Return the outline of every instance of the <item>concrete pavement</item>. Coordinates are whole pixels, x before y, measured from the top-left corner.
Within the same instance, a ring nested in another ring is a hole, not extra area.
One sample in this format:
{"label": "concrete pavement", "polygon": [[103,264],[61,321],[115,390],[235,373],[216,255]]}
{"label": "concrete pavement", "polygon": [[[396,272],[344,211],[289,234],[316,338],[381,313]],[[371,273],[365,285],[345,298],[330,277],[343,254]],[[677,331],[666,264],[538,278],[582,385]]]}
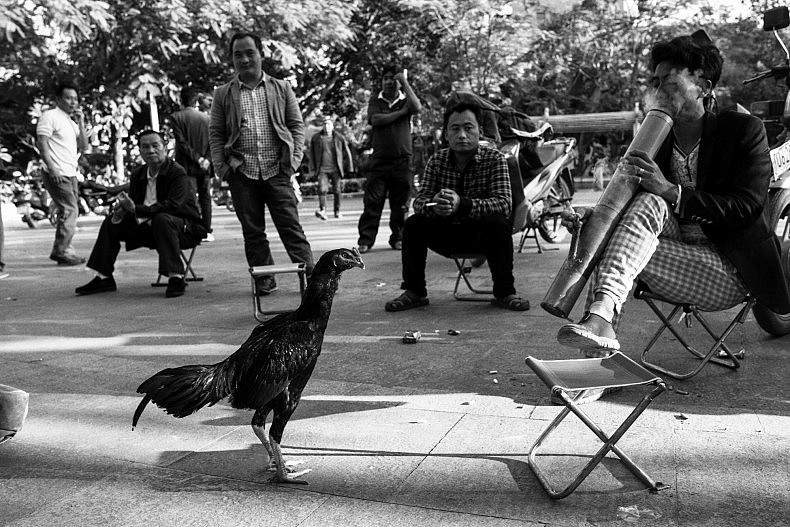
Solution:
{"label": "concrete pavement", "polygon": [[[526,464],[527,450],[559,408],[550,405],[548,390],[524,364],[524,357],[575,358],[578,354],[558,346],[553,338],[561,322],[538,307],[569,246],[538,256],[530,243],[515,259],[517,289],[534,304],[523,314],[452,299],[453,262],[431,254],[428,267],[430,306],[401,313],[384,313],[383,303],[399,293],[400,255],[386,246],[386,218],[376,248],[363,256],[368,269],[348,271],[341,282],[319,363],[283,438],[285,456],[311,468],[305,487],[270,483],[265,452],[248,425],[253,412],[232,409],[224,402],[179,420],[150,405],[133,432],[130,418],[140,399],[135,390],[141,381],[164,367],[217,362],[237,349],[255,325],[239,224],[230,211],[215,209],[215,241],[199,247],[194,268],[206,281],[189,284],[185,297],[166,300],[163,289],[149,286],[156,277],[156,253],[145,249],[120,254],[116,276],[119,292],[79,298],[72,291],[92,277],[84,268],[59,267],[47,259],[54,234],[51,227],[29,230],[5,204],[7,279],[0,280],[0,383],[30,391],[30,412],[23,430],[0,448],[0,525],[25,526],[78,525],[146,526],[197,525],[357,526],[510,525],[787,525],[790,512],[790,392],[787,381],[790,340],[769,338],[751,319],[727,341],[747,348],[743,368],[733,373],[710,365],[692,381],[668,383],[674,388],[657,399],[619,444],[652,477],[673,487],[653,495],[613,459],[606,459],[573,495],[556,503],[547,497]],[[313,217],[314,200],[302,204],[302,221],[315,253],[355,244],[361,199],[346,199],[342,219],[323,222]],[[582,425],[569,420],[564,436],[549,443],[551,476],[561,481],[587,461],[567,454],[594,453],[598,440]],[[656,320],[643,304],[628,303],[620,338],[626,354],[636,359]],[[585,407],[600,423],[612,431],[642,392],[627,390]],[[95,238],[100,218],[81,217],[75,245],[87,257]],[[282,275],[279,291],[265,300],[283,308],[298,302],[297,280]],[[420,330],[424,338],[414,346],[400,343],[405,330]],[[288,261],[274,231],[270,230],[277,263]],[[664,336],[659,345],[674,361],[677,343]],[[711,314],[712,323],[721,328],[733,312]],[[486,284],[486,267],[472,273]],[[701,345],[706,344],[696,327],[689,330]],[[595,201],[590,192],[578,195],[577,201]]]}

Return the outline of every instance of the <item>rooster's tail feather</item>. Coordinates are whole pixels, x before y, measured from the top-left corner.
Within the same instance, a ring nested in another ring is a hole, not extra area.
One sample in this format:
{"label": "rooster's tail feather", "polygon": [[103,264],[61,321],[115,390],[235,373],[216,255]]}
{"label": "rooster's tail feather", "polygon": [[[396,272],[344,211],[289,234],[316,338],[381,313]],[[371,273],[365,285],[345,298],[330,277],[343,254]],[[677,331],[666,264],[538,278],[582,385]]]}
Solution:
{"label": "rooster's tail feather", "polygon": [[154,375],[145,381],[138,387],[137,392],[145,395],[135,411],[132,424],[134,429],[141,415],[149,402],[153,402],[169,414],[179,418],[187,416],[207,405],[212,405],[219,401],[229,394],[228,384],[221,373],[221,363],[216,365],[194,365],[165,369]]}

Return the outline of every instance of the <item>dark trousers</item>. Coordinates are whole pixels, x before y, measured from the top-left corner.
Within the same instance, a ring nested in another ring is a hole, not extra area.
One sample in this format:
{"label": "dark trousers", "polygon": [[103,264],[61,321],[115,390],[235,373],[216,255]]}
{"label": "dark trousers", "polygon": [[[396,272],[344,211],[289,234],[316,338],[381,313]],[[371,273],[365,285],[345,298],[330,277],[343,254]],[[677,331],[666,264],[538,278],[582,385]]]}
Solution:
{"label": "dark trousers", "polygon": [[253,180],[242,174],[229,175],[229,185],[236,214],[241,224],[247,262],[250,267],[257,266],[270,265],[274,264],[266,232],[265,211],[267,207],[282,242],[291,261],[295,263],[304,262],[307,268],[307,275],[311,273],[313,265],[312,252],[299,220],[296,196],[289,176],[279,174],[267,180]]}
{"label": "dark trousers", "polygon": [[339,172],[328,173],[326,172],[319,172],[317,177],[318,181],[319,199],[319,209],[322,211],[326,209],[326,199],[331,185],[331,189],[334,196],[334,212],[336,213],[340,212],[341,193],[341,177]]}
{"label": "dark trousers", "polygon": [[139,224],[132,214],[127,214],[120,224],[112,224],[110,217],[105,218],[101,226],[97,239],[87,263],[88,267],[104,275],[111,275],[114,270],[114,264],[120,251],[121,241],[126,242],[127,251],[142,247],[156,249],[159,257],[158,272],[165,277],[171,274],[184,274],[184,267],[180,255],[180,249],[193,247],[196,242],[187,230],[186,220],[166,213],[159,213],[152,217],[150,222]]}
{"label": "dark trousers", "polygon": [[466,218],[460,220],[422,214],[414,214],[406,220],[403,233],[402,254],[403,278],[402,289],[411,291],[422,297],[427,296],[425,271],[428,248],[445,257],[455,253],[485,253],[492,276],[494,297],[503,298],[515,293],[513,271],[513,245],[510,219],[500,215],[496,215],[474,219]]}
{"label": "dark trousers", "polygon": [[390,246],[401,240],[404,223],[407,214],[408,200],[411,188],[410,181],[412,176],[410,168],[410,156],[392,159],[372,158],[368,173],[364,197],[364,210],[359,220],[358,227],[359,234],[358,245],[366,245],[371,248],[375,242],[385,200],[389,194],[390,212],[390,228],[391,232],[389,240]]}
{"label": "dark trousers", "polygon": [[195,178],[196,182],[198,201],[202,219],[207,231],[211,232],[212,214],[212,202],[209,188],[210,188],[211,173],[209,171],[197,170],[193,170],[189,175]]}

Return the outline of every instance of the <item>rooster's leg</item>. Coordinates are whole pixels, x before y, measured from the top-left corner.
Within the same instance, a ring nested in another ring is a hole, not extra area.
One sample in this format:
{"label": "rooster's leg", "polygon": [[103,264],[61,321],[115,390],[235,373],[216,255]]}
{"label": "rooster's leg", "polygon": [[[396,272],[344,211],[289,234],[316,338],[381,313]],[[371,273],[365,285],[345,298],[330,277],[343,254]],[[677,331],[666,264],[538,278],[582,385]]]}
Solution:
{"label": "rooster's leg", "polygon": [[268,410],[263,411],[257,410],[252,419],[251,426],[255,434],[263,445],[268,455],[268,461],[267,470],[272,471],[276,470],[277,465],[275,460],[275,456],[267,434],[264,429],[266,420],[268,414]]}
{"label": "rooster's leg", "polygon": [[288,464],[284,461],[279,443],[271,436],[271,446],[274,452],[274,458],[276,465],[276,476],[278,481],[282,483],[286,483],[307,484],[307,481],[296,479],[312,471],[310,469],[306,469],[299,471],[295,471],[287,466]]}

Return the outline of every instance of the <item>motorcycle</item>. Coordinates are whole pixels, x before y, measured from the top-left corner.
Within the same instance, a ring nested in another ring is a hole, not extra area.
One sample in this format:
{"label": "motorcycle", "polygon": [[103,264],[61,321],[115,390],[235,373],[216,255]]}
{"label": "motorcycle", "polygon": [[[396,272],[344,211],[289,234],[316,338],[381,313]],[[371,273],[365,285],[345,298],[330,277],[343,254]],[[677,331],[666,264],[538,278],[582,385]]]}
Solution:
{"label": "motorcycle", "polygon": [[33,229],[38,228],[40,222],[46,220],[54,226],[57,221],[57,215],[48,193],[44,187],[40,178],[24,174],[20,171],[16,171],[13,184],[13,196],[12,201],[17,208],[23,222]]}
{"label": "motorcycle", "polygon": [[[768,206],[770,222],[779,238],[781,249],[781,259],[786,279],[790,286],[790,133],[790,90],[784,101],[760,101],[752,103],[749,111],[763,120],[769,135],[770,154],[773,167],[773,176],[769,188]],[[763,19],[763,31],[772,31],[786,54],[785,62],[742,82],[747,84],[768,78],[782,80],[790,89],[790,52],[777,31],[790,26],[790,12],[787,7],[779,7],[765,11]],[[755,318],[762,329],[775,336],[790,334],[790,316],[781,316],[756,303],[753,309]]]}
{"label": "motorcycle", "polygon": [[[549,123],[545,123],[535,131],[529,132],[510,126],[511,132],[517,137],[503,141],[499,148],[507,157],[516,159],[523,186],[524,199],[527,206],[526,218],[519,243],[518,252],[522,252],[526,239],[531,237],[535,239],[539,253],[544,252],[537,235],[549,243],[561,243],[567,235],[567,230],[561,224],[561,213],[570,207],[575,188],[571,171],[577,161],[576,139],[568,137],[552,137],[553,131]],[[514,202],[518,199],[514,195]]]}

